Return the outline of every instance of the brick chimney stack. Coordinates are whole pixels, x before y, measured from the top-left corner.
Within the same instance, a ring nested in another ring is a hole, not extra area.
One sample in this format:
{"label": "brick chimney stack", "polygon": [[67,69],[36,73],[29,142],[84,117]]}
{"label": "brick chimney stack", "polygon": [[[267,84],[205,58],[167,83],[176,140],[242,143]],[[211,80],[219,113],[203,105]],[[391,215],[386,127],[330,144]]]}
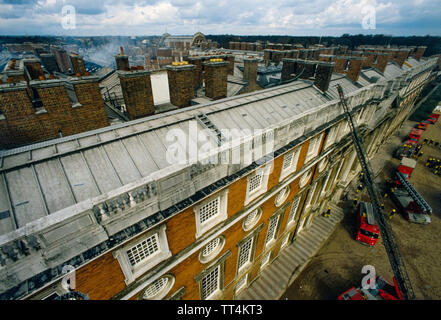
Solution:
{"label": "brick chimney stack", "polygon": [[281,77],[281,81],[284,82],[293,78],[293,74],[296,74],[297,64],[298,59],[293,59],[285,58],[282,60],[283,62]]}
{"label": "brick chimney stack", "polygon": [[128,117],[131,120],[137,119],[151,115],[155,113],[153,95],[150,76],[151,72],[144,70],[133,70],[129,71],[121,70],[117,70],[120,81]]}
{"label": "brick chimney stack", "polygon": [[408,56],[410,52],[410,49],[397,49],[397,51],[394,58],[395,62],[401,67],[402,67]]}
{"label": "brick chimney stack", "polygon": [[377,61],[374,65],[375,68],[379,71],[383,73],[385,70],[388,63],[392,56],[392,54],[390,53],[377,53]]}
{"label": "brick chimney stack", "polygon": [[115,56],[116,66],[117,66],[117,70],[129,71],[130,70],[130,66],[128,56],[124,54],[124,52],[123,47],[120,47],[121,53]]}
{"label": "brick chimney stack", "polygon": [[316,69],[317,61],[298,60],[298,68],[297,72],[299,75],[300,79],[308,79],[308,80],[314,77]]}
{"label": "brick chimney stack", "polygon": [[362,66],[364,62],[366,59],[365,57],[349,57],[349,66],[346,75],[348,78],[355,82],[357,82],[361,71],[362,70]]}
{"label": "brick chimney stack", "polygon": [[229,64],[227,68],[229,76],[230,75],[234,75],[234,70],[235,56],[231,54],[227,54],[226,56],[226,60],[230,63]]}
{"label": "brick chimney stack", "polygon": [[317,66],[316,71],[314,83],[321,91],[325,92],[328,90],[335,64],[334,62],[317,62]]}
{"label": "brick chimney stack", "polygon": [[82,56],[75,53],[71,53],[69,56],[71,62],[72,68],[72,72],[73,74],[78,76],[82,76],[86,75],[86,70],[83,57]]}
{"label": "brick chimney stack", "polygon": [[35,58],[31,58],[33,59],[24,59],[22,60],[25,67],[26,68],[31,79],[29,80],[38,80],[42,75],[44,78],[44,73],[39,59]]}
{"label": "brick chimney stack", "polygon": [[251,92],[256,90],[257,88],[257,77],[258,59],[253,57],[247,57],[245,58],[244,59],[244,67],[243,80],[247,81],[248,83],[247,87],[246,88],[246,92]]}
{"label": "brick chimney stack", "polygon": [[419,48],[418,46],[414,55],[414,58],[419,61],[422,58],[427,47],[425,46],[419,46]]}
{"label": "brick chimney stack", "polygon": [[71,53],[69,56],[71,62],[72,68],[72,72],[73,74],[78,76],[82,76],[86,75],[86,70],[83,57],[82,56],[75,53]]}
{"label": "brick chimney stack", "polygon": [[225,98],[227,95],[227,67],[229,63],[220,59],[211,59],[203,63],[205,71],[205,94],[206,96],[215,100]]}
{"label": "brick chimney stack", "polygon": [[194,87],[195,89],[199,88],[202,84],[203,74],[202,61],[202,57],[196,56],[194,57],[189,57],[188,60],[191,64],[195,66],[194,75]]}
{"label": "brick chimney stack", "polygon": [[195,71],[196,67],[194,65],[181,63],[166,66],[168,76],[168,80],[170,96],[170,100],[172,104],[181,108],[186,107],[190,105],[190,101],[194,98],[195,80],[194,82],[195,75]]}

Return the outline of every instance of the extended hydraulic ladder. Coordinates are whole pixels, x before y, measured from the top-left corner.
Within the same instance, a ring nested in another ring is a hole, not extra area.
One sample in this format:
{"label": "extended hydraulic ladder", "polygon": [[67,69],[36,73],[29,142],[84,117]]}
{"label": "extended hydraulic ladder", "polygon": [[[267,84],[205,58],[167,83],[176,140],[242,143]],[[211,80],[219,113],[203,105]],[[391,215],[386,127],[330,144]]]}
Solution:
{"label": "extended hydraulic ladder", "polygon": [[399,249],[396,243],[394,234],[388,221],[385,217],[381,203],[378,190],[373,180],[373,175],[363,150],[355,128],[353,120],[345,99],[342,87],[338,83],[337,87],[343,108],[347,118],[348,124],[350,128],[355,149],[364,174],[364,181],[371,200],[375,217],[378,223],[384,246],[388,255],[393,272],[399,289],[403,295],[403,299],[414,299],[414,292],[402,257]]}
{"label": "extended hydraulic ladder", "polygon": [[401,172],[396,172],[397,177],[400,184],[404,187],[411,197],[417,204],[424,214],[432,214],[432,209],[428,203],[425,200],[418,192],[413,186],[404,176]]}

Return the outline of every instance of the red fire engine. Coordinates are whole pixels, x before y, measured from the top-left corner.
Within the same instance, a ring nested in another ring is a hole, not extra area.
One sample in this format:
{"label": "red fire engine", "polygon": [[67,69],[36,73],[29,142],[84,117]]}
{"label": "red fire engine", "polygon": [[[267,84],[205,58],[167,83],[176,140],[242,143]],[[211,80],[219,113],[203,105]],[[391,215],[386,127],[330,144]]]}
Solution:
{"label": "red fire engine", "polygon": [[357,222],[357,226],[358,232],[357,230],[356,240],[362,243],[373,247],[377,243],[379,236],[380,231],[377,223],[374,216],[372,205],[371,203],[364,202],[360,202],[358,207]]}
{"label": "red fire engine", "polygon": [[392,284],[383,277],[381,276],[376,277],[375,288],[371,289],[371,288],[366,289],[361,287],[353,287],[338,296],[338,300],[402,300],[402,296],[394,277],[394,284]]}

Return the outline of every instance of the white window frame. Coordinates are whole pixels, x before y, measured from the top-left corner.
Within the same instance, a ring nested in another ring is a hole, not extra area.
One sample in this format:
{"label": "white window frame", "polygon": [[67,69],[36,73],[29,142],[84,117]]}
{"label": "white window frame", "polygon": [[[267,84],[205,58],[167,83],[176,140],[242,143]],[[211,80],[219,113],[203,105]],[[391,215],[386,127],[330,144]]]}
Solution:
{"label": "white window frame", "polygon": [[[269,222],[268,227],[267,234],[265,240],[265,247],[266,249],[271,247],[272,246],[273,246],[276,241],[279,227],[281,214],[278,214],[273,217],[271,217]],[[273,221],[276,221],[274,226],[272,235],[269,238],[270,234],[270,229],[273,223]]]}
{"label": "white window frame", "polygon": [[[201,300],[210,300],[216,297],[221,291],[220,284],[221,280],[221,276],[222,268],[221,264],[219,264],[209,272],[200,280],[201,290]],[[204,297],[202,296],[203,290],[203,280],[213,272],[215,272],[213,271],[217,270],[217,279],[216,288],[211,294],[206,297]]]}
{"label": "white window frame", "polygon": [[[195,237],[199,238],[208,231],[221,222],[228,218],[227,210],[228,192],[228,188],[211,197],[205,200],[193,208],[195,214],[196,228],[196,233]],[[219,211],[216,215],[211,217],[205,221],[201,225],[200,220],[200,209],[215,199],[219,197]]]}
{"label": "white window frame", "polygon": [[[254,247],[255,243],[255,236],[250,236],[248,240],[247,238],[240,246],[238,252],[238,274],[240,274],[249,267],[253,260]],[[241,258],[242,250],[245,245],[249,243],[250,241],[249,247],[247,253],[246,251],[247,258],[243,264],[239,265]]]}
{"label": "white window frame", "polygon": [[[199,255],[199,259],[201,263],[207,263],[211,261],[216,257],[217,257],[222,250],[225,244],[225,237],[223,236],[219,236],[212,240],[207,243],[200,251]],[[220,241],[219,242],[218,244],[209,255],[205,256],[204,257],[203,253],[206,247],[216,240]]]}
{"label": "white window frame", "polygon": [[235,291],[236,295],[240,293],[243,289],[247,287],[248,283],[248,273],[247,273],[238,280],[236,284],[236,288]]}
{"label": "white window frame", "polygon": [[[172,274],[168,274],[158,278],[158,279],[154,281],[145,288],[140,296],[141,296],[143,300],[160,300],[162,299],[169,293],[173,286],[175,282],[175,278]],[[149,287],[154,285],[156,281],[163,279],[163,278],[167,278],[167,282],[163,289],[162,287],[159,292],[157,292],[154,296],[150,297],[145,297],[145,293],[146,294]]]}
{"label": "white window frame", "polygon": [[[161,226],[149,231],[137,239],[137,241],[132,241],[113,253],[114,257],[118,260],[125,278],[125,283],[129,284],[154,266],[172,256],[172,254],[169,248],[166,233],[166,224],[162,224]],[[134,266],[130,263],[127,251],[155,234],[157,234],[159,251],[148,257],[143,261]]]}
{"label": "white window frame", "polygon": [[266,253],[264,257],[263,256],[261,263],[261,267],[259,268],[263,269],[264,268],[269,264],[271,256],[271,251],[267,253]]}
{"label": "white window frame", "polygon": [[305,187],[308,183],[312,176],[312,170],[310,169],[301,176],[299,180],[299,187],[301,188]]}
{"label": "white window frame", "polygon": [[302,198],[301,194],[293,199],[290,212],[288,218],[287,224],[287,228],[291,227],[293,225],[296,220],[300,205],[300,202]]}
{"label": "white window frame", "polygon": [[[269,176],[272,170],[272,162],[268,164],[259,168],[254,172],[247,176],[246,196],[244,205],[248,204],[255,199],[263,194],[267,191],[268,183]],[[256,189],[251,192],[249,190],[250,185],[250,181],[256,174],[262,174],[262,178],[260,188]]]}
{"label": "white window frame", "polygon": [[[250,230],[259,222],[263,212],[261,208],[257,208],[250,213],[244,218],[242,228],[243,226],[243,230],[246,232]],[[256,213],[256,214],[253,219],[249,222],[249,224],[245,223],[247,222],[247,218],[254,213]]]}
{"label": "white window frame", "polygon": [[324,149],[325,150],[335,143],[337,136],[339,130],[340,124],[336,124],[331,128],[330,129],[326,138]]}
{"label": "white window frame", "polygon": [[317,187],[318,182],[314,182],[310,189],[310,191],[307,197],[304,208],[305,213],[312,205],[312,200]]}
{"label": "white window frame", "polygon": [[322,142],[323,133],[319,134],[309,140],[309,144],[307,153],[305,161],[305,164],[309,163],[309,162],[317,156],[320,148],[321,140]]}
{"label": "white window frame", "polygon": [[[284,157],[282,164],[282,168],[279,180],[279,182],[286,178],[289,175],[297,170],[298,162],[299,157],[301,148],[297,147],[296,149],[285,154]],[[288,156],[291,156],[292,154],[291,160],[289,166],[285,167],[285,162]]]}

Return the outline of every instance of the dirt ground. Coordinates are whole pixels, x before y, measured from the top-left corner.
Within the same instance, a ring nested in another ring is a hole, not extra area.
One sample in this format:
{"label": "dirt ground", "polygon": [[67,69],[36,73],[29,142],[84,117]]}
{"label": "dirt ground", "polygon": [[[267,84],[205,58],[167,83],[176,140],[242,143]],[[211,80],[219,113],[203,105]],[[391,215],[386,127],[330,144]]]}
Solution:
{"label": "dirt ground", "polygon": [[[334,300],[340,294],[353,286],[359,286],[364,275],[361,271],[364,265],[371,265],[375,267],[377,275],[385,276],[389,280],[393,280],[393,274],[381,238],[373,249],[363,245],[354,240],[356,231],[355,224],[355,216],[350,204],[345,203],[346,216],[316,256],[311,261],[302,273],[287,290],[281,299],[296,300]],[[425,145],[422,149],[424,154],[418,160],[417,166],[410,179],[416,189],[425,199],[433,209],[432,223],[428,225],[421,225],[407,222],[402,215],[395,215],[391,220],[391,224],[396,236],[415,294],[416,299],[441,299],[441,209],[441,177],[434,174],[425,166],[426,159],[431,156],[441,159],[441,147]],[[381,190],[385,180],[391,179],[400,161],[391,157],[392,153],[408,134],[417,122],[407,121],[400,131],[388,141],[374,158],[371,165],[375,172],[380,171],[376,179]],[[421,141],[425,138],[437,140],[441,143],[441,117],[435,125],[430,125],[422,136]],[[384,201],[388,213],[395,207],[392,201],[387,196]]]}

